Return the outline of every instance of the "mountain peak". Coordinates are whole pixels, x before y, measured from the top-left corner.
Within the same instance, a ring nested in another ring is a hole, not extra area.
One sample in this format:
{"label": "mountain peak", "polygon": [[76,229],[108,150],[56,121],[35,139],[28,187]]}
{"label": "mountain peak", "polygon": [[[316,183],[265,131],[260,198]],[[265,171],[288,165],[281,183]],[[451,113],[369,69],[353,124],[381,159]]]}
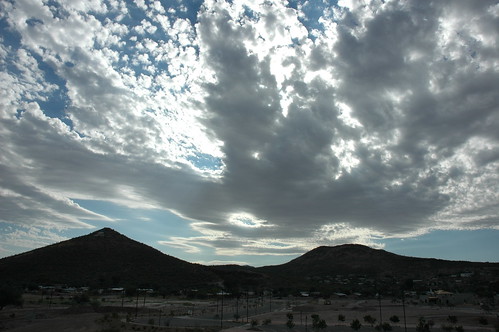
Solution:
{"label": "mountain peak", "polygon": [[123,236],[124,235],[120,233],[111,228],[107,227],[105,227],[101,229],[89,234],[90,236],[101,237],[119,236]]}
{"label": "mountain peak", "polygon": [[142,287],[169,287],[180,288],[189,285],[196,285],[219,281],[218,277],[205,267],[187,262],[165,254],[154,248],[129,238],[111,228],[105,227],[89,234],[33,250],[25,253],[0,260],[0,285],[4,280],[15,281],[19,283],[60,284],[68,284],[76,286],[111,287],[127,285],[134,285]]}

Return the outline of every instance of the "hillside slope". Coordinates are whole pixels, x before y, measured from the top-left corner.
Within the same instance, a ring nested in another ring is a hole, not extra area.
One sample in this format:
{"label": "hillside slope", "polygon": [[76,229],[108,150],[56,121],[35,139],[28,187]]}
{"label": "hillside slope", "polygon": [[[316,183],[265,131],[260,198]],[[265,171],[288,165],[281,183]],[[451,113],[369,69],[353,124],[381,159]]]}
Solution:
{"label": "hillside slope", "polygon": [[205,266],[190,263],[165,254],[153,248],[129,238],[109,228],[105,228],[90,234],[79,237],[10,257],[0,259],[0,282],[22,284],[65,284],[73,286],[110,287],[122,286],[147,287],[169,289],[176,289],[212,283],[219,280],[218,276]]}
{"label": "hillside slope", "polygon": [[399,255],[382,250],[374,249],[366,246],[353,244],[347,244],[332,247],[324,246],[316,248],[285,264],[264,267],[257,269],[262,273],[268,274],[281,283],[293,283],[311,278],[350,274],[367,276],[377,278],[389,275],[396,277],[400,280],[404,278],[422,278],[430,276],[445,275],[467,271],[478,271],[483,270],[492,275],[499,275],[499,263],[483,263],[460,261],[450,261],[431,258],[418,258]]}

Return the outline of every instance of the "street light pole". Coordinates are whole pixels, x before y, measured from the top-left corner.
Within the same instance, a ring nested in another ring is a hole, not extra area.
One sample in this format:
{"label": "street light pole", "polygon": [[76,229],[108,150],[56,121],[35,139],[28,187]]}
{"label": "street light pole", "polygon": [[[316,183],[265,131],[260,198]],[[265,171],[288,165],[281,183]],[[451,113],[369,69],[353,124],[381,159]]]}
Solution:
{"label": "street light pole", "polygon": [[404,326],[405,332],[407,332],[406,316],[405,303],[405,291],[403,291],[402,294],[403,313],[404,315]]}
{"label": "street light pole", "polygon": [[221,308],[220,325],[221,329],[223,329],[223,317],[224,301],[224,291],[222,290],[221,304]]}

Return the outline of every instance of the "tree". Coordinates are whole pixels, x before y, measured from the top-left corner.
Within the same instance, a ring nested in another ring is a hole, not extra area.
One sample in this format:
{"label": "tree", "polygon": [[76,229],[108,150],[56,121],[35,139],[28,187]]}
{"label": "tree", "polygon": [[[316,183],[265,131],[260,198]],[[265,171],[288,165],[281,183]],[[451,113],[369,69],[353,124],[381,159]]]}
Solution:
{"label": "tree", "polygon": [[429,332],[431,327],[433,326],[433,322],[431,320],[427,321],[426,320],[424,317],[420,317],[419,320],[419,321],[416,327],[416,331],[419,332]]}
{"label": "tree", "polygon": [[292,313],[288,313],[286,314],[287,318],[286,326],[290,329],[292,329],[295,325],[294,320],[293,322],[294,317]]}
{"label": "tree", "polygon": [[354,319],[351,323],[350,326],[352,329],[356,331],[360,329],[362,325],[361,324],[359,320],[358,319]]}
{"label": "tree", "polygon": [[451,332],[453,330],[453,326],[451,325],[442,324],[441,326],[442,330],[444,330],[446,332]]}
{"label": "tree", "polygon": [[384,322],[384,323],[376,325],[375,329],[378,331],[390,331],[392,330],[392,326],[387,322]]}
{"label": "tree", "polygon": [[320,316],[316,314],[315,314],[311,315],[311,316],[313,320],[312,323],[312,327],[315,329],[324,329],[328,326],[327,325],[324,319],[320,319]]}
{"label": "tree", "polygon": [[364,321],[365,322],[371,325],[372,326],[374,326],[374,324],[376,321],[376,319],[370,315],[367,315],[363,317]]}
{"label": "tree", "polygon": [[9,305],[22,306],[23,304],[22,291],[18,289],[14,288],[7,287],[4,287],[0,288],[0,310],[2,310],[5,306]]}
{"label": "tree", "polygon": [[488,321],[487,318],[483,317],[480,317],[479,320],[479,324],[484,325],[488,325]]}

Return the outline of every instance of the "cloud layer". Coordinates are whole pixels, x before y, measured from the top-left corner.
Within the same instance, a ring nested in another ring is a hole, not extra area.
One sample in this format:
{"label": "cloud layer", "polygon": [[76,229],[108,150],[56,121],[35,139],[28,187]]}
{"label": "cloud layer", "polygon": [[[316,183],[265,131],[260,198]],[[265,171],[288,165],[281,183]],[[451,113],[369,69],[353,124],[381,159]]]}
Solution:
{"label": "cloud layer", "polygon": [[219,255],[256,254],[291,254],[322,244],[356,242],[374,245],[383,238],[412,236],[437,229],[464,229],[499,228],[499,209],[499,5],[494,1],[349,1],[313,6],[307,1],[203,1],[167,6],[158,1],[112,1],[19,1],[1,3],[0,162],[0,222],[39,230],[92,227],[92,220],[111,221],[110,217],[81,207],[74,200],[101,200],[137,208],[170,210],[191,222],[192,237],[173,235],[161,244],[196,252],[213,247]]}

